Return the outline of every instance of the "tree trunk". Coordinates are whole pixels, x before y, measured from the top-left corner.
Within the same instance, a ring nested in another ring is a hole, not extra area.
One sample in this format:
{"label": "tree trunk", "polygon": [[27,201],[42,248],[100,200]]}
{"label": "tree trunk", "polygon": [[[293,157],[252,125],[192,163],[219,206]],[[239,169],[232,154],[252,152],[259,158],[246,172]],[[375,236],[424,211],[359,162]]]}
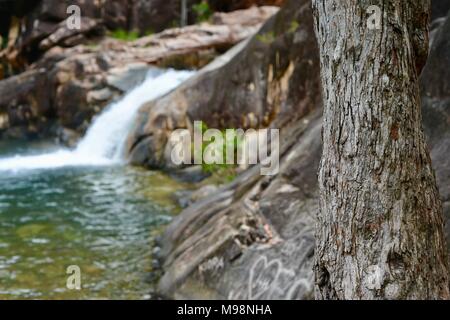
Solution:
{"label": "tree trunk", "polygon": [[[317,246],[315,267],[317,299],[449,299],[448,277],[442,209],[434,174],[422,131],[418,77],[427,57],[428,45],[428,24],[430,5],[429,0],[313,0],[316,33],[321,51],[321,70],[324,96],[323,153],[319,173],[320,195],[320,211],[317,221]],[[374,21],[378,9],[371,5],[376,5],[381,13],[379,29]]]}

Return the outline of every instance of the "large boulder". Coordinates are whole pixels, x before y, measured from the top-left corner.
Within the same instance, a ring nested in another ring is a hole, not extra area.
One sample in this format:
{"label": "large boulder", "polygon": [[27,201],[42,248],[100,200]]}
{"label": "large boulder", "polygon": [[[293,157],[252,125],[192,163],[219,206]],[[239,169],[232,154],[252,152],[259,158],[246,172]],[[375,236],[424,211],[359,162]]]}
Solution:
{"label": "large boulder", "polygon": [[449,12],[440,28],[436,31],[427,63],[421,75],[422,101],[423,106],[422,109],[425,131],[429,139],[429,145],[441,196],[443,201],[444,212],[447,222],[446,229],[448,241],[447,243],[450,247],[450,142],[450,36],[450,12]]}
{"label": "large boulder", "polygon": [[[295,120],[310,112],[320,101],[318,78],[303,76],[318,73],[316,40],[311,35],[311,25],[306,24],[311,18],[309,5],[299,1],[289,1],[282,11],[267,22],[255,36],[250,39],[248,43],[242,43],[200,71],[197,75],[163,98],[147,103],[140,109],[135,126],[128,140],[129,159],[131,163],[158,169],[164,168],[171,163],[165,158],[168,139],[173,130],[181,128],[192,128],[193,121],[202,120],[210,127],[219,128],[258,128],[270,126],[281,127],[284,123]],[[218,21],[234,20],[232,13],[224,17],[217,17]]]}

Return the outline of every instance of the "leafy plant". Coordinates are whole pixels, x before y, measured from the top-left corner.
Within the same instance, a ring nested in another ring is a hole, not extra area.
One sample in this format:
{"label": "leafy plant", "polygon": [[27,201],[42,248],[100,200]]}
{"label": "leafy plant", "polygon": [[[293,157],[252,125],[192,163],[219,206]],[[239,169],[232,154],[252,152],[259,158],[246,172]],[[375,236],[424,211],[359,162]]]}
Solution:
{"label": "leafy plant", "polygon": [[265,44],[269,44],[273,42],[275,39],[275,35],[273,31],[265,33],[262,34],[259,34],[256,36],[257,40]]}
{"label": "leafy plant", "polygon": [[194,11],[197,18],[197,21],[200,22],[209,20],[213,12],[212,11],[207,1],[203,1],[199,3],[192,6],[192,10]]}
{"label": "leafy plant", "polygon": [[[203,162],[202,165],[202,170],[207,173],[216,173],[223,177],[225,180],[229,181],[233,180],[235,176],[235,172],[236,164],[225,164],[227,163],[219,164],[207,164]],[[224,143],[222,153],[224,161],[225,163],[225,159],[227,150],[227,145],[232,144],[234,145],[233,154],[236,155],[238,150],[241,146],[242,142],[240,138],[236,133],[236,130],[233,129],[233,140],[229,140],[229,136],[228,138],[224,129],[222,132],[222,138]],[[201,153],[202,152],[201,156],[203,156],[207,147],[215,141],[202,141]],[[203,121],[201,129],[202,131],[202,136],[208,128],[206,124]],[[197,150],[192,150],[195,152]]]}
{"label": "leafy plant", "polygon": [[289,32],[289,33],[293,33],[297,30],[300,25],[296,20],[293,20],[290,25]]}
{"label": "leafy plant", "polygon": [[139,38],[139,35],[137,31],[127,31],[123,29],[118,29],[109,33],[110,36],[116,39],[124,41],[133,41]]}

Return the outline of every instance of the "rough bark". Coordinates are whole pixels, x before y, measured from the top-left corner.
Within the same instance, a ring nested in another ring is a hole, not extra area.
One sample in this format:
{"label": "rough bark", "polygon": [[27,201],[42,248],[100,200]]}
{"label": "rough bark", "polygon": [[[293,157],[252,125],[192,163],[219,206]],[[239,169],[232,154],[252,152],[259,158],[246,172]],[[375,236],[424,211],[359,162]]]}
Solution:
{"label": "rough bark", "polygon": [[[317,241],[315,269],[316,282],[315,289],[317,299],[449,299],[448,276],[441,203],[429,155],[422,132],[418,78],[427,56],[428,48],[428,26],[430,2],[426,0],[313,0],[313,9],[316,21],[316,32],[321,52],[321,71],[324,95],[323,152],[319,173],[320,197],[320,212],[316,224]],[[366,11],[371,5],[378,5],[382,13],[381,28],[372,30],[366,26],[371,14]]]}

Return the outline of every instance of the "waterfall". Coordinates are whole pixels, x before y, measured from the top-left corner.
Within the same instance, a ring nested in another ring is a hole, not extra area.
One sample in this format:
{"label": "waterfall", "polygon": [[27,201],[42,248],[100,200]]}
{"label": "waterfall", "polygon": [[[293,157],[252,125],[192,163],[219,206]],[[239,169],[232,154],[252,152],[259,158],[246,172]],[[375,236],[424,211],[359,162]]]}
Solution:
{"label": "waterfall", "polygon": [[119,164],[124,162],[124,148],[127,136],[132,126],[139,108],[142,104],[165,94],[173,89],[193,74],[194,72],[169,70],[164,71],[151,69],[143,83],[130,91],[120,100],[109,105],[93,122],[82,139],[74,150],[61,149],[54,152],[30,156],[16,156],[8,158],[0,159],[0,170],[14,171],[28,169],[40,169],[67,166],[93,166]]}

